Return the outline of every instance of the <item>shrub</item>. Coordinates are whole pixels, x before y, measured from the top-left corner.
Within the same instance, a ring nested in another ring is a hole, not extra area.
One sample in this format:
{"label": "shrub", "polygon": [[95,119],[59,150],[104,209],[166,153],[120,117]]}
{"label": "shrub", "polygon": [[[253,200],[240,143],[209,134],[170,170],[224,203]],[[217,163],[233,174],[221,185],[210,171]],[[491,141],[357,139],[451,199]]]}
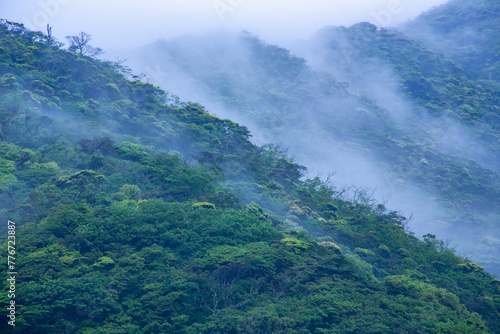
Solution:
{"label": "shrub", "polygon": [[324,242],[320,242],[319,244],[327,248],[332,250],[337,254],[342,254],[342,251],[340,247],[334,243],[332,242],[326,241],[322,241]]}
{"label": "shrub", "polygon": [[216,209],[215,205],[211,203],[205,202],[198,202],[193,204],[193,208],[197,209],[201,208],[208,209]]}
{"label": "shrub", "polygon": [[110,258],[105,256],[98,258],[98,260],[99,261],[92,265],[99,268],[113,267],[112,266],[116,263]]}
{"label": "shrub", "polygon": [[367,249],[356,247],[355,250],[356,253],[361,256],[367,257],[371,256],[375,256],[375,253],[372,251]]}

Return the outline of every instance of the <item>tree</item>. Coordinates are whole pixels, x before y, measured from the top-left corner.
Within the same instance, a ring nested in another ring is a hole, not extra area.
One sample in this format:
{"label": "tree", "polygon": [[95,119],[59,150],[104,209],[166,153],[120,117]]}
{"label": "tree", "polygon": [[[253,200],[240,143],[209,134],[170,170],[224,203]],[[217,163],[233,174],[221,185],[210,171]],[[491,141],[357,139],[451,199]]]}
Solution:
{"label": "tree", "polygon": [[105,52],[101,48],[97,48],[93,47],[88,44],[92,39],[91,35],[81,31],[79,35],[71,36],[66,36],[66,37],[70,44],[69,49],[72,52],[76,52],[80,55],[88,56],[91,57],[95,57],[103,54]]}
{"label": "tree", "polygon": [[0,135],[2,139],[8,141],[10,136],[10,128],[12,123],[22,115],[27,113],[19,107],[19,106],[13,105],[6,109],[0,108]]}
{"label": "tree", "polygon": [[47,44],[49,47],[50,48],[53,44],[54,42],[54,38],[52,34],[52,26],[51,28],[49,24],[47,24]]}
{"label": "tree", "polygon": [[56,40],[56,39],[52,33],[52,28],[48,23],[47,26],[47,35],[45,38],[45,40],[49,49],[49,50],[53,49],[55,50],[62,47],[65,44]]}
{"label": "tree", "polygon": [[[202,279],[206,285],[202,288],[204,289],[198,288],[198,292],[200,293],[203,304],[214,314],[219,310],[227,308],[232,304],[230,298],[236,288],[236,283],[243,277],[247,270],[246,266],[241,264],[232,264],[226,266],[220,267],[208,275],[202,276]],[[202,291],[208,291],[210,298],[205,298]]]}

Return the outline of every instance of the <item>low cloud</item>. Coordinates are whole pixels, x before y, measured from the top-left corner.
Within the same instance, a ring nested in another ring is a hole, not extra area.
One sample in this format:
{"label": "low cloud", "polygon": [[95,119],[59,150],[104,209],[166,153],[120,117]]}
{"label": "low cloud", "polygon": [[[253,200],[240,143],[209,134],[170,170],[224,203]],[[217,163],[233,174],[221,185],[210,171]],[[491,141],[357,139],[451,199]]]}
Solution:
{"label": "low cloud", "polygon": [[317,0],[313,2],[300,0],[277,0],[273,1],[255,0],[148,0],[141,1],[123,0],[26,0],[21,2],[16,0],[3,0],[0,4],[0,16],[5,19],[23,23],[33,30],[44,30],[47,23],[54,27],[54,34],[63,42],[65,36],[84,31],[93,35],[96,46],[106,48],[134,47],[149,44],[160,38],[171,38],[185,34],[197,34],[220,29],[247,30],[257,34],[269,42],[276,43],[287,39],[306,38],[325,25],[350,25],[364,20],[382,26],[397,24],[403,22],[436,5],[443,4],[446,0],[428,0],[416,2],[408,0],[355,0],[348,2],[325,0]]}

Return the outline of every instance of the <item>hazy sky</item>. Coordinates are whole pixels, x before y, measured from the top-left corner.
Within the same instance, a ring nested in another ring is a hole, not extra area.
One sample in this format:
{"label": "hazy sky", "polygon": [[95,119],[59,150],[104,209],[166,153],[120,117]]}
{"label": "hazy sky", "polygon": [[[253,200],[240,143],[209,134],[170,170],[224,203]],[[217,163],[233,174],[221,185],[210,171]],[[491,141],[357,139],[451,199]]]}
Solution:
{"label": "hazy sky", "polygon": [[0,0],[0,18],[21,22],[33,30],[44,30],[47,23],[53,26],[53,32],[61,41],[66,42],[64,36],[84,31],[91,34],[94,38],[93,45],[105,48],[114,48],[136,46],[148,44],[160,38],[168,38],[183,34],[204,32],[220,28],[245,29],[260,36],[270,43],[286,39],[305,38],[326,25],[349,25],[363,21],[368,21],[381,26],[393,25],[407,20],[432,7],[446,2],[446,0],[355,0],[348,1],[327,0],[160,0]]}

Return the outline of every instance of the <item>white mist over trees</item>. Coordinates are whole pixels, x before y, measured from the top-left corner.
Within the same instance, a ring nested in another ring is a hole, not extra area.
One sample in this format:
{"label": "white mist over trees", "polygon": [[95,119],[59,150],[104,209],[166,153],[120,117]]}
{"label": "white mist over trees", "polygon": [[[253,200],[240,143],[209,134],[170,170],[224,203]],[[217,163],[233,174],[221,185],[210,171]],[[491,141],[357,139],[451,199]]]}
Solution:
{"label": "white mist over trees", "polygon": [[[138,3],[54,0],[24,2],[22,7],[16,2],[7,0],[0,3],[0,11],[8,17],[23,22],[28,28],[42,30],[50,23],[51,39],[69,37],[69,48],[78,53],[94,56],[101,54],[102,49],[89,46],[89,37],[93,36],[96,46],[124,48],[185,34],[202,34],[215,29],[229,31],[202,37],[214,40],[213,44],[227,52],[218,66],[225,72],[227,82],[238,82],[241,75],[258,66],[238,39],[236,31],[244,29],[257,34],[264,42],[285,46],[310,66],[305,72],[323,73],[320,85],[307,74],[298,80],[312,92],[324,89],[329,81],[343,85],[346,96],[321,98],[321,103],[302,110],[292,110],[297,101],[287,100],[280,111],[273,105],[249,111],[264,99],[273,98],[278,105],[283,96],[261,96],[259,91],[236,85],[227,87],[228,91],[215,94],[211,83],[193,72],[209,72],[204,66],[212,66],[203,55],[211,46],[204,45],[195,37],[183,37],[170,42],[170,47],[184,54],[185,65],[179,64],[174,54],[170,60],[149,53],[145,67],[132,54],[128,65],[155,83],[187,100],[201,102],[213,113],[244,124],[251,129],[255,143],[283,142],[299,162],[309,167],[311,173],[326,175],[334,171],[340,187],[354,186],[369,189],[377,199],[408,214],[415,213],[415,230],[418,235],[429,230],[436,233],[454,224],[435,201],[440,199],[421,187],[394,177],[394,168],[370,147],[355,141],[346,146],[342,136],[326,130],[315,131],[324,125],[320,110],[333,110],[342,117],[336,120],[346,128],[361,128],[377,117],[384,120],[379,125],[371,124],[381,135],[388,126],[396,126],[401,135],[408,134],[415,139],[415,145],[430,145],[440,152],[477,161],[498,176],[498,151],[478,127],[466,127],[449,113],[438,118],[418,112],[414,105],[418,99],[409,97],[401,88],[402,82],[392,65],[380,58],[358,61],[378,31],[358,25],[350,30],[329,28],[310,36],[324,26],[349,25],[364,20],[383,27],[403,23],[420,12],[445,1],[414,2],[399,0],[374,2],[361,1],[349,5],[323,1],[313,3],[276,1],[271,3],[260,1],[200,1],[166,2],[154,1]],[[485,0],[471,7],[469,17],[453,29],[439,32],[432,18],[424,15],[417,23],[406,24],[402,29],[431,50],[446,54],[457,62],[461,55],[452,51],[460,47],[472,49],[473,43],[492,44],[494,21],[483,21],[476,33],[466,25],[481,21],[480,7],[490,2]],[[494,50],[488,53],[489,60],[476,76],[491,80],[495,75]],[[413,166],[430,166],[426,155],[418,154],[408,159]],[[473,118],[474,103],[464,103],[447,109],[453,114],[453,108],[461,108]],[[246,95],[246,110],[226,99]],[[363,114],[374,104],[381,109],[375,118]],[[437,110],[441,107],[435,101],[424,108]],[[469,70],[482,62],[462,63]],[[422,89],[416,81],[408,89]],[[185,67],[197,62],[199,69]],[[450,68],[447,75],[455,75],[456,69]],[[473,94],[483,94],[481,86]],[[479,59],[471,52],[468,59]],[[412,42],[402,40],[402,46]],[[264,78],[271,73],[259,73]],[[423,31],[419,22],[426,23]],[[262,84],[256,79],[252,84]],[[285,95],[293,92],[285,89]],[[83,30],[87,33],[74,34]],[[439,44],[444,39],[449,42]]]}
{"label": "white mist over trees", "polygon": [[[498,146],[484,136],[484,127],[478,119],[470,119],[466,125],[457,116],[471,118],[461,110],[463,102],[450,102],[449,95],[436,92],[431,86],[422,86],[420,77],[458,77],[463,83],[460,89],[475,90],[467,103],[478,105],[480,96],[487,94],[489,90],[468,80],[463,71],[443,58],[432,54],[397,32],[384,30],[363,22],[350,28],[326,28],[309,40],[293,44],[293,54],[285,49],[270,45],[249,33],[238,34],[224,33],[205,35],[201,37],[190,36],[160,42],[130,55],[130,64],[136,72],[143,72],[150,81],[183,98],[196,100],[218,115],[232,119],[248,126],[257,144],[282,143],[298,162],[308,167],[311,172],[325,176],[334,172],[333,182],[340,188],[365,189],[378,201],[415,218],[410,228],[419,236],[431,232],[444,239],[449,238],[459,251],[478,257],[483,256],[476,246],[488,237],[499,238],[495,222],[498,206],[491,201],[498,189]],[[459,190],[447,186],[456,179],[466,184],[482,184],[482,190],[472,194],[466,188]],[[398,47],[424,59],[422,64],[399,53]],[[398,67],[419,69],[424,74],[396,71]],[[494,117],[492,105],[484,105],[486,117]],[[476,224],[482,225],[481,231],[471,236],[470,229],[477,229]],[[390,50],[391,58],[385,56],[378,48]],[[479,207],[476,201],[492,204]]]}
{"label": "white mist over trees", "polygon": [[[445,1],[416,2],[397,0],[375,2],[361,0],[347,4],[325,1],[311,3],[288,1],[182,1],[114,2],[53,0],[17,2],[7,0],[0,3],[0,11],[9,18],[21,21],[29,28],[43,30],[50,23],[52,39],[71,35],[68,47],[81,54],[98,55],[102,49],[89,47],[87,36],[92,36],[96,45],[123,49],[185,34],[193,35],[165,42],[174,53],[170,56],[153,51],[163,47],[158,43],[145,55],[108,52],[107,59],[130,57],[128,65],[155,83],[187,100],[200,102],[213,113],[248,126],[256,143],[282,142],[310,172],[325,176],[332,172],[339,187],[359,187],[370,190],[378,201],[386,202],[390,207],[415,216],[414,230],[419,235],[430,231],[446,238],[446,230],[457,221],[469,220],[470,216],[450,219],[447,209],[441,207],[442,197],[416,183],[394,176],[407,171],[394,167],[406,164],[414,167],[434,168],[428,157],[418,147],[430,147],[436,152],[443,152],[452,160],[459,156],[454,173],[463,172],[466,179],[473,173],[465,159],[473,159],[484,166],[483,184],[491,183],[495,188],[498,175],[498,149],[482,131],[483,126],[466,127],[452,115],[458,110],[475,122],[475,102],[446,106],[446,113],[436,118],[431,112],[442,109],[441,103],[448,103],[438,98],[424,106],[415,94],[419,90],[424,93],[432,73],[422,81],[417,78],[399,77],[390,59],[365,54],[372,40],[385,35],[373,27],[357,25],[349,30],[345,28],[322,28],[326,26],[351,25],[365,20],[381,27],[396,25],[414,17],[420,12]],[[419,22],[406,24],[401,29],[434,52],[444,53],[456,61],[461,55],[451,50],[471,49],[467,57],[476,61],[461,64],[467,69],[475,69],[482,61],[474,53],[473,43],[494,44],[494,20],[480,21],[484,14],[481,6],[495,4],[485,0],[469,8],[469,16],[452,30],[438,31],[432,16],[422,16]],[[255,58],[236,36],[243,28],[255,34],[265,43],[283,45],[299,58],[291,58],[308,65],[295,74],[295,83],[314,94],[322,90],[323,97],[286,98],[302,93],[282,86],[273,77],[284,73],[250,73],[261,64],[255,64]],[[389,128],[403,138],[406,134],[414,139],[415,154],[408,157],[397,155],[398,163],[388,160],[387,152],[377,151],[378,147],[354,140],[355,133],[333,133],[324,123],[324,115],[335,116],[336,128],[369,129],[380,136]],[[499,234],[493,222],[497,216],[493,205],[493,214],[485,213],[485,234],[479,234],[468,244],[480,244],[483,235]],[[496,77],[493,48],[485,65],[472,76],[490,79]],[[444,61],[429,59],[428,64],[439,64],[443,70],[438,75],[454,76],[460,72],[460,81],[467,81],[466,75]],[[215,63],[221,72],[217,83],[198,73],[209,73]],[[271,95],[240,83],[250,76],[250,84],[270,88]],[[328,96],[329,85],[346,85],[334,88],[343,91],[344,96]],[[404,48],[413,42],[395,37],[389,40]],[[472,96],[484,96],[484,88],[472,86]],[[456,239],[462,251],[468,254],[470,246]],[[219,83],[226,84],[225,91],[214,92],[214,87]],[[472,23],[478,27],[477,33],[467,27]],[[220,30],[217,34],[205,35],[210,30]],[[75,35],[77,31],[86,31],[85,35]],[[308,106],[309,98],[317,102]],[[431,114],[419,112],[422,107]],[[178,58],[179,53],[184,59],[182,64]],[[434,190],[441,187],[435,181]],[[453,15],[445,19],[453,21]],[[480,190],[487,195],[491,192]]]}
{"label": "white mist over trees", "polygon": [[28,0],[21,2],[14,0],[1,0],[0,5],[0,14],[6,19],[22,23],[32,30],[45,30],[46,23],[54,27],[54,35],[63,41],[65,36],[84,31],[92,35],[95,43],[108,51],[112,48],[122,48],[149,44],[160,38],[170,38],[187,34],[199,34],[221,29],[234,31],[247,30],[260,35],[269,42],[276,43],[298,38],[307,38],[325,25],[351,25],[358,22],[367,21],[382,26],[393,25],[403,22],[436,5],[442,4],[446,0],[424,0],[416,2],[409,0],[355,0],[350,2],[325,0],[307,1],[294,0],[290,1],[280,0],[273,1],[255,0],[157,0],[137,1],[109,0],[105,1],[91,0]]}
{"label": "white mist over trees", "polygon": [[[495,74],[494,40],[500,40],[500,29],[492,30],[500,5],[490,1],[455,0],[425,16],[433,30],[466,18],[473,31],[482,31],[487,38],[465,43],[446,56],[433,52],[437,37],[426,48],[397,29],[382,28],[403,12],[402,2],[391,0],[376,12],[379,27],[366,22],[353,25],[324,27],[315,35],[285,46],[256,31],[208,33],[169,38],[118,55],[129,58],[133,71],[123,62],[98,59],[89,44],[92,32],[83,27],[68,32],[71,44],[63,47],[46,20],[84,3],[76,0],[40,0],[40,10],[31,15],[44,23],[42,31],[31,31],[19,23],[0,19],[0,236],[6,254],[15,252],[16,294],[2,298],[16,307],[15,333],[44,334],[64,332],[162,334],[293,333],[495,333],[500,326],[500,281],[491,274],[499,274],[500,231],[499,120],[500,91]],[[236,15],[239,10],[252,8],[247,1],[217,0],[218,16]],[[443,33],[444,43],[454,49],[453,34]],[[14,324],[0,322],[0,333]],[[463,69],[473,59],[476,66]]]}

